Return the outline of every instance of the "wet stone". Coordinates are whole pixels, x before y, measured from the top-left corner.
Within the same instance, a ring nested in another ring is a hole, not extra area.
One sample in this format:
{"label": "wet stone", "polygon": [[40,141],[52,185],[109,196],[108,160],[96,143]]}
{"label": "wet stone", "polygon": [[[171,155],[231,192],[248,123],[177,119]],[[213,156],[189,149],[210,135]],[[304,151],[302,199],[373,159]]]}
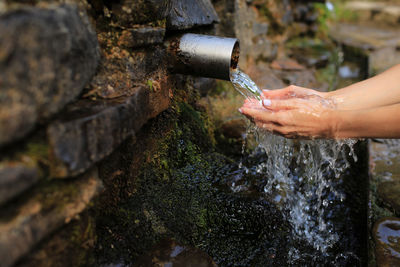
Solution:
{"label": "wet stone", "polygon": [[53,115],[81,93],[83,88],[91,78],[95,71],[99,60],[99,49],[96,36],[89,24],[87,16],[74,5],[59,5],[45,8],[24,7],[4,13],[0,15],[0,82],[1,86],[0,99],[0,146],[15,140],[19,139],[31,131],[37,122]]}
{"label": "wet stone", "polygon": [[8,166],[0,166],[0,205],[6,202],[24,191],[33,185],[38,179],[38,171],[34,168],[21,165],[12,165]]}
{"label": "wet stone", "polygon": [[120,44],[126,47],[135,48],[149,45],[160,44],[162,43],[165,35],[165,28],[159,27],[142,27],[140,28],[136,28],[123,31],[120,40]]}
{"label": "wet stone", "polygon": [[102,188],[102,184],[98,177],[96,169],[77,179],[70,181],[55,181],[35,190],[25,202],[14,206],[2,209],[0,213],[1,220],[0,223],[0,258],[2,259],[1,266],[7,267],[12,266],[15,262],[32,249],[42,240],[56,230],[73,219],[84,210],[86,209],[90,202]]}
{"label": "wet stone", "polygon": [[376,222],[373,229],[373,237],[376,245],[375,249],[375,253],[377,262],[377,266],[400,266],[400,219],[392,217],[386,217]]}
{"label": "wet stone", "polygon": [[213,6],[209,0],[171,0],[171,4],[172,4],[169,15],[167,17],[167,29],[172,30],[179,30],[188,29],[194,27],[211,25],[219,20],[218,16]]}
{"label": "wet stone", "polygon": [[160,88],[156,91],[151,92],[147,86],[139,86],[134,89],[130,96],[111,100],[97,101],[83,100],[69,106],[62,117],[49,125],[47,132],[52,154],[51,171],[52,175],[56,177],[65,177],[77,175],[87,170],[94,164],[108,155],[127,138],[134,135],[144,124],[147,120],[154,117],[169,106],[169,92],[166,87]]}

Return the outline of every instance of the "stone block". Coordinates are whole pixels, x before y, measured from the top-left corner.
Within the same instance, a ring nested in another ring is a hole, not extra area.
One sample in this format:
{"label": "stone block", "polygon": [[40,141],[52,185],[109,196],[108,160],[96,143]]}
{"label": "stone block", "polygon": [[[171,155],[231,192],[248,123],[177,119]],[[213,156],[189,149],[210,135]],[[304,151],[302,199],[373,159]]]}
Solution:
{"label": "stone block", "polygon": [[82,173],[88,169],[94,164],[108,155],[127,138],[134,135],[144,124],[149,119],[154,117],[165,109],[169,107],[169,91],[166,84],[154,81],[154,85],[151,89],[147,86],[138,86],[132,91],[130,96],[102,101],[97,101],[83,100],[69,106],[63,116],[49,125],[47,132],[50,145],[51,155],[51,170],[52,176],[59,177],[64,177],[73,176]]}
{"label": "stone block", "polygon": [[58,5],[45,8],[25,7],[9,11],[0,15],[0,82],[1,86],[0,97],[0,146],[23,137],[33,129],[36,123],[55,114],[69,102],[79,95],[94,73],[99,60],[99,49],[96,35],[89,25],[87,16],[74,5]]}
{"label": "stone block", "polygon": [[171,8],[168,16],[167,17],[167,29],[172,30],[182,30],[200,26],[204,26],[211,25],[219,20],[218,16],[213,6],[209,0],[171,0]]}
{"label": "stone block", "polygon": [[6,202],[24,191],[33,185],[38,179],[38,173],[37,169],[19,164],[13,165],[15,164],[10,164],[6,166],[0,166],[0,205]]}
{"label": "stone block", "polygon": [[60,227],[69,222],[86,209],[90,202],[102,188],[102,184],[97,175],[97,170],[93,170],[82,177],[69,181],[53,181],[42,188],[38,188],[25,202],[14,207],[10,207],[2,210],[0,216],[2,219],[0,223],[0,250],[1,266],[7,267],[12,265],[42,240]]}
{"label": "stone block", "polygon": [[121,45],[126,47],[135,48],[140,47],[157,44],[162,44],[164,39],[165,33],[165,28],[159,27],[138,27],[140,28],[135,28],[123,31],[121,36],[119,40]]}

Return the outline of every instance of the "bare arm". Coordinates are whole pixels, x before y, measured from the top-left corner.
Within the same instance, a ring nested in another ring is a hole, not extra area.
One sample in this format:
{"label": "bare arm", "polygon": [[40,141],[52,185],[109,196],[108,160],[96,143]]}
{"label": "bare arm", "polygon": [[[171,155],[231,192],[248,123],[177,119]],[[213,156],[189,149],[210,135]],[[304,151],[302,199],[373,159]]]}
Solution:
{"label": "bare arm", "polygon": [[337,105],[337,109],[348,110],[353,110],[370,108],[400,103],[400,64],[399,64],[378,75],[368,79],[338,90],[326,93],[292,85],[282,89],[267,91],[263,91],[265,99],[286,99],[294,97],[303,98],[316,95],[333,100]]}
{"label": "bare arm", "polygon": [[337,110],[331,114],[332,132],[335,138],[400,138],[400,104],[392,105],[368,109],[348,111],[343,111]]}
{"label": "bare arm", "polygon": [[327,93],[326,96],[334,99],[337,104],[338,109],[347,110],[365,109],[368,108],[395,104],[400,102],[400,64],[399,64],[378,75],[366,80],[359,82],[338,90]]}

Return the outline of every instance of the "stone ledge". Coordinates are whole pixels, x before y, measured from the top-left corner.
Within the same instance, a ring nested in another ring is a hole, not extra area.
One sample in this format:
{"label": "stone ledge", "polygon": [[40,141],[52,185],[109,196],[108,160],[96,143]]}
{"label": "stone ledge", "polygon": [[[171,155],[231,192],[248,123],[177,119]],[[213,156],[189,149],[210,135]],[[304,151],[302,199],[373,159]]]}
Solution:
{"label": "stone ledge", "polygon": [[20,164],[16,164],[8,163],[7,166],[0,166],[0,205],[3,204],[24,191],[37,182],[38,178],[38,170],[35,168],[24,166]]}
{"label": "stone ledge", "polygon": [[74,176],[82,173],[88,169],[94,164],[104,158],[108,155],[127,138],[134,135],[146,122],[168,108],[170,103],[169,92],[166,80],[158,82],[158,87],[139,86],[134,89],[130,96],[100,101],[82,100],[68,107],[62,118],[50,124],[47,130],[51,153],[51,171],[52,177],[65,177]]}
{"label": "stone ledge", "polygon": [[96,35],[90,26],[86,14],[82,12],[74,5],[53,5],[48,8],[25,7],[9,11],[0,15],[0,82],[1,86],[0,109],[0,146],[21,138],[30,132],[37,122],[55,114],[69,102],[79,95],[81,91],[95,72],[100,56]]}
{"label": "stone ledge", "polygon": [[54,181],[35,191],[33,195],[24,202],[16,207],[9,207],[1,211],[0,230],[0,258],[2,259],[1,266],[11,266],[19,259],[28,252],[44,238],[63,225],[68,223],[84,210],[85,210],[90,202],[102,188],[102,183],[98,177],[97,170],[93,170],[80,178],[70,181]]}

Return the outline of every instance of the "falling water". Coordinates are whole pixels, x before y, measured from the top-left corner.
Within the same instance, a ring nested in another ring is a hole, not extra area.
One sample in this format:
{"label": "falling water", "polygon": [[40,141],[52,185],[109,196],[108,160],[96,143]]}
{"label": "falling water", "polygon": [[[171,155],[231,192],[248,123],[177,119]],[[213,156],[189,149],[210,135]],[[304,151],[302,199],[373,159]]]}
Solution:
{"label": "falling water", "polygon": [[262,92],[255,83],[248,75],[237,69],[233,69],[235,70],[231,70],[230,77],[230,79],[236,90],[240,93],[246,98],[250,99],[254,99],[261,100],[261,96]]}
{"label": "falling water", "polygon": [[[263,175],[267,179],[264,189],[264,194],[271,199],[275,199],[281,209],[288,211],[287,220],[291,223],[294,238],[305,241],[315,249],[324,255],[339,241],[339,237],[330,221],[326,220],[324,215],[336,201],[343,202],[346,196],[335,189],[334,184],[349,166],[348,156],[353,157],[355,162],[357,159],[353,147],[357,140],[294,140],[271,134],[263,129],[253,128],[259,148],[266,153],[267,159],[257,166],[257,172]],[[245,73],[235,70],[231,75],[231,80],[235,88],[245,97],[260,100],[261,92],[252,80]],[[295,247],[289,253],[289,260],[293,263],[301,256]]]}

